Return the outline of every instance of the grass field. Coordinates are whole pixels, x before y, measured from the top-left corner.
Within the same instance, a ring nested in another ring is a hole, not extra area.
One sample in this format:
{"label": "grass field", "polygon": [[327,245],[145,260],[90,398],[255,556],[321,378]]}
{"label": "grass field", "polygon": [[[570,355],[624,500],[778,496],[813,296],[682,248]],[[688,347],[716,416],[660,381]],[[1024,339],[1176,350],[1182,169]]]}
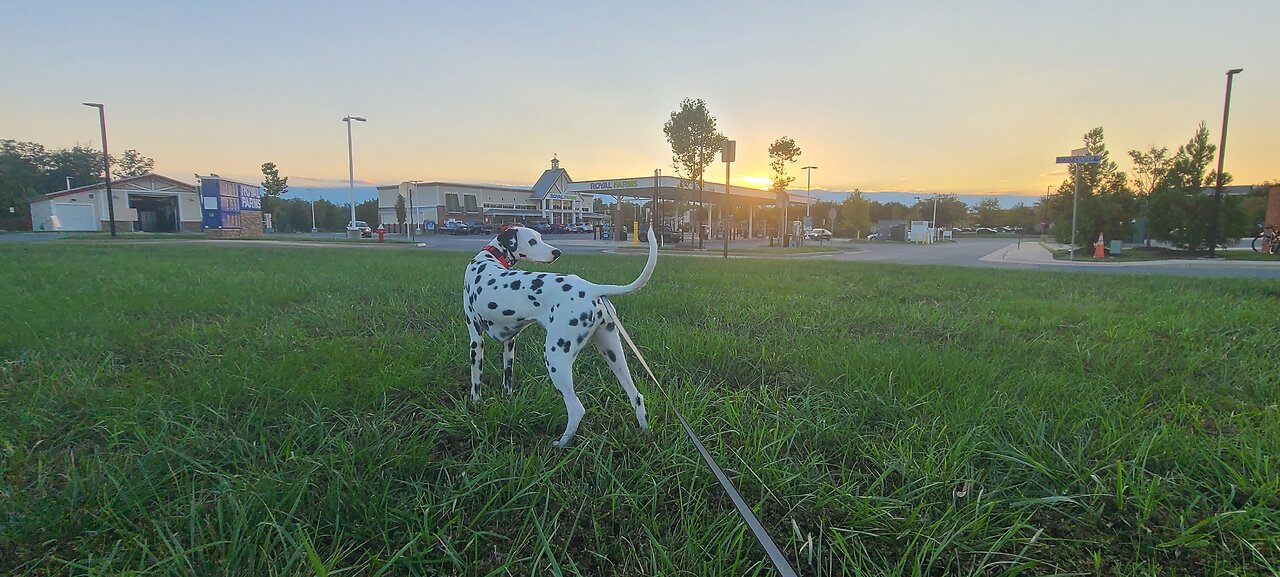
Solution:
{"label": "grass field", "polygon": [[[0,575],[773,575],[768,563],[671,415],[670,402],[680,407],[803,575],[1260,575],[1280,569],[1280,355],[1277,351],[1280,285],[1256,280],[1080,274],[745,259],[662,259],[651,284],[639,293],[614,299],[621,316],[675,399],[667,400],[638,374],[653,431],[640,432],[618,384],[594,352],[579,359],[576,381],[587,411],[573,448],[549,446],[564,426],[564,408],[539,359],[542,331],[531,329],[519,340],[514,398],[499,397],[500,347],[488,345],[487,397],[477,406],[467,400],[467,335],[461,314],[461,271],[470,254],[406,250],[336,250],[317,247],[51,243],[0,248]],[[629,283],[643,266],[640,257],[571,255],[552,267],[602,282]]]}

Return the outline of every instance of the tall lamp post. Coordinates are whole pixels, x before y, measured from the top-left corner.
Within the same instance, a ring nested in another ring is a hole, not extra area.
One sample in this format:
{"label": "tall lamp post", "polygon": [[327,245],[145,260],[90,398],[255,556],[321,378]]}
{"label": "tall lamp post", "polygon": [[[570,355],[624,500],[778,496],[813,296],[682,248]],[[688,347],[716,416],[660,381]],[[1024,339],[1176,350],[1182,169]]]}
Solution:
{"label": "tall lamp post", "polygon": [[1219,217],[1223,184],[1223,168],[1230,102],[1233,76],[1244,70],[1240,68],[1227,70],[1227,80],[1220,146],[1218,150],[1218,160],[1213,213],[1211,221],[1209,244],[1209,258],[1216,258],[1216,246],[1218,241]]}
{"label": "tall lamp post", "polygon": [[100,115],[100,123],[102,136],[104,171],[106,194],[106,200],[108,208],[109,224],[111,237],[116,238],[117,234],[114,216],[114,205],[111,185],[110,168],[110,160],[107,143],[107,134],[104,105],[100,103],[92,103],[86,102],[82,105],[97,108]]}
{"label": "tall lamp post", "polygon": [[[345,116],[342,120],[347,123],[348,131],[349,165],[350,203],[350,226],[353,227],[356,220],[354,196],[354,170],[352,146],[352,136],[351,121],[356,121],[365,122],[366,118],[357,116]],[[347,235],[351,235],[350,230]],[[356,232],[357,235],[361,233]]]}
{"label": "tall lamp post", "polygon": [[806,187],[806,224],[811,225],[810,207],[811,203],[810,193],[811,189],[811,170],[819,168],[816,166],[806,166],[801,168],[801,170],[806,170],[807,174]]}

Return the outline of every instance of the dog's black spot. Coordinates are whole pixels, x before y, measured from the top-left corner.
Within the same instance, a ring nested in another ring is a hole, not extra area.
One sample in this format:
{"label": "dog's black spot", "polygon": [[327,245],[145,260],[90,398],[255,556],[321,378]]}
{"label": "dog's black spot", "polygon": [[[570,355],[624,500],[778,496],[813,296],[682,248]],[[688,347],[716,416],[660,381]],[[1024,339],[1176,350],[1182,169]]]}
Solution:
{"label": "dog's black spot", "polygon": [[479,344],[475,342],[471,342],[471,349],[475,350],[478,345]]}
{"label": "dog's black spot", "polygon": [[491,286],[495,284],[496,284],[496,279],[492,278],[490,278],[488,282],[486,284],[487,286]]}
{"label": "dog's black spot", "polygon": [[528,300],[536,302],[537,298],[535,295],[528,295]]}
{"label": "dog's black spot", "polygon": [[487,264],[481,264],[476,270],[477,273],[481,273],[487,268]]}
{"label": "dog's black spot", "polygon": [[584,325],[588,324],[591,320],[591,316],[590,312],[585,312],[578,316],[578,320]]}
{"label": "dog's black spot", "polygon": [[[549,317],[548,321],[550,324],[554,324],[555,323],[554,316],[550,316],[552,317]],[[555,307],[553,305],[552,310],[553,312],[555,308]]]}
{"label": "dog's black spot", "polygon": [[580,334],[576,339],[578,344],[582,344],[586,337],[586,334]]}
{"label": "dog's black spot", "polygon": [[506,309],[501,312],[505,316],[511,316],[515,314],[515,311],[510,309]]}
{"label": "dog's black spot", "polygon": [[611,322],[610,322],[605,325],[606,330],[609,331],[614,331],[616,327],[615,323]]}
{"label": "dog's black spot", "polygon": [[536,290],[540,289],[544,283],[541,279],[541,274],[539,277],[532,280],[530,284],[530,288]]}
{"label": "dog's black spot", "polygon": [[476,284],[480,283],[481,279],[481,275],[477,275],[474,280],[473,283]]}
{"label": "dog's black spot", "polygon": [[578,295],[580,299],[585,297],[585,291],[579,291]]}
{"label": "dog's black spot", "polygon": [[549,369],[551,373],[555,373],[557,371],[556,367],[552,366],[550,366]]}
{"label": "dog's black spot", "polygon": [[529,245],[532,246],[536,246],[537,242],[537,240],[531,238],[528,242]]}
{"label": "dog's black spot", "polygon": [[568,284],[564,284],[563,286],[562,284],[562,291],[567,292],[573,289],[572,285]]}
{"label": "dog's black spot", "polygon": [[543,278],[549,274],[550,273],[540,273],[538,274],[537,275],[538,280],[539,279]]}
{"label": "dog's black spot", "polygon": [[519,290],[521,286],[521,281],[519,280],[515,280],[510,283],[510,288],[513,290]]}
{"label": "dog's black spot", "polygon": [[483,287],[476,287],[475,294],[476,295],[478,295],[482,293],[483,291]]}
{"label": "dog's black spot", "polygon": [[490,302],[488,303],[488,307],[490,310],[494,310],[498,308],[498,306],[496,302]]}
{"label": "dog's black spot", "polygon": [[579,322],[578,319],[570,319],[569,324],[572,326],[578,326]]}
{"label": "dog's black spot", "polygon": [[565,281],[565,277],[561,276],[559,276],[555,278],[555,282],[559,283],[563,283]]}
{"label": "dog's black spot", "polygon": [[607,351],[606,349],[606,356],[609,358],[610,362],[616,362],[617,358],[615,353],[612,349],[608,349]]}

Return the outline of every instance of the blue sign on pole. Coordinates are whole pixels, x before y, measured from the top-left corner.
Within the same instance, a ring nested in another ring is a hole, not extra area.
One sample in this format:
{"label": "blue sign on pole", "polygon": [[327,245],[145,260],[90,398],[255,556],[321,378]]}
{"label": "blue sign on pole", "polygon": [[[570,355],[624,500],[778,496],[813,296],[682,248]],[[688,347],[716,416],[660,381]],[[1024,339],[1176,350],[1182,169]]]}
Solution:
{"label": "blue sign on pole", "polygon": [[1079,156],[1062,156],[1056,157],[1056,163],[1077,164],[1100,163],[1103,157],[1096,155],[1081,155]]}

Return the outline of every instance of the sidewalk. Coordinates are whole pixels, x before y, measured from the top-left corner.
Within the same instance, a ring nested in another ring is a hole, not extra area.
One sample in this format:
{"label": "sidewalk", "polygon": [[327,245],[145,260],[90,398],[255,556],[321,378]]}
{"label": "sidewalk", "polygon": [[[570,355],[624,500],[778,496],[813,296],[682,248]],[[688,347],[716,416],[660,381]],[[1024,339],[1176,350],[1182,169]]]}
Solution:
{"label": "sidewalk", "polygon": [[[1046,243],[1034,240],[1011,244],[980,258],[984,262],[1017,264],[1096,267],[1142,267],[1147,266],[1189,268],[1227,268],[1242,267],[1246,268],[1280,266],[1280,262],[1254,261],[1234,261],[1222,259],[1169,259],[1163,260],[1111,262],[1096,260],[1089,254],[1082,250],[1076,251],[1076,260],[1072,261],[1055,259]],[[1053,248],[1059,250],[1065,249],[1066,245],[1052,243]]]}

